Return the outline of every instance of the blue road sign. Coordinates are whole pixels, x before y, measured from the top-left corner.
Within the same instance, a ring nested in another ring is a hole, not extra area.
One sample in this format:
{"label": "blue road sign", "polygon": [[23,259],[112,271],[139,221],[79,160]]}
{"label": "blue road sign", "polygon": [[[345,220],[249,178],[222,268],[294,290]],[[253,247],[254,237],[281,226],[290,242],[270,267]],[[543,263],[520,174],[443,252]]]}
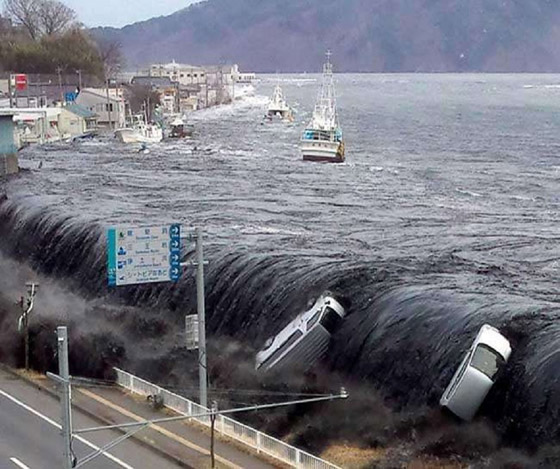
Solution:
{"label": "blue road sign", "polygon": [[181,242],[180,238],[181,228],[179,224],[150,227],[138,227],[120,226],[109,228],[107,235],[108,282],[110,286],[115,286],[150,283],[169,281],[177,282],[181,275],[180,259],[181,255]]}

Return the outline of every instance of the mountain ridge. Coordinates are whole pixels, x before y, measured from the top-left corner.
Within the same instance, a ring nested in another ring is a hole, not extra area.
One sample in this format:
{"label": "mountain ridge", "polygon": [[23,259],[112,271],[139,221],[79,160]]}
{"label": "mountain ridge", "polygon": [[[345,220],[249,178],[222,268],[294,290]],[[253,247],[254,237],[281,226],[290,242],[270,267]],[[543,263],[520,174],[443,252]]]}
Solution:
{"label": "mountain ridge", "polygon": [[354,72],[560,72],[560,4],[547,0],[537,0],[531,3],[514,0],[495,1],[491,0],[387,0],[208,0],[187,7],[171,15],[155,18],[121,28],[94,28],[92,34],[120,42],[130,69],[144,67],[153,62],[175,61],[200,64],[219,63],[238,63],[242,69],[260,72],[288,72],[319,71],[327,47],[333,50],[337,71]]}

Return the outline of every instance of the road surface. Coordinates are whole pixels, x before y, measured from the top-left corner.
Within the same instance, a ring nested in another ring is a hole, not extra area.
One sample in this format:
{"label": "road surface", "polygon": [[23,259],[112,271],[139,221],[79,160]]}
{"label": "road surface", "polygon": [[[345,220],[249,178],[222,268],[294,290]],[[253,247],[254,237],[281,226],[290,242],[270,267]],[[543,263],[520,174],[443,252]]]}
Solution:
{"label": "road surface", "polygon": [[[56,399],[6,372],[0,369],[0,468],[41,469],[57,469],[63,467],[62,456],[62,439],[59,428],[60,416],[60,405]],[[141,445],[131,438],[121,443],[85,466],[89,469],[130,469],[177,468],[181,466]],[[73,448],[78,460],[122,434],[115,431],[104,431],[97,434],[88,434],[83,437],[75,435]],[[73,423],[76,428],[99,426],[98,422],[73,409]]]}

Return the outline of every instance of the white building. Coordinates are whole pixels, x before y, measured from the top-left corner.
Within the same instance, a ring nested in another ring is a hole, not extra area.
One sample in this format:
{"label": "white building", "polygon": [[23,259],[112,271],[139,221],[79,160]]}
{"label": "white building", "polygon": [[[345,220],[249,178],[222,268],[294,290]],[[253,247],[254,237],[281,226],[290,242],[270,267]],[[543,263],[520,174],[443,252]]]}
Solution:
{"label": "white building", "polygon": [[[179,85],[179,102],[181,111],[191,110],[229,102],[237,96],[236,83],[249,83],[255,78],[255,74],[241,74],[237,64],[229,65],[196,66],[173,62],[166,64],[152,64],[149,73],[150,77],[166,78]],[[168,104],[162,100],[164,106]]]}
{"label": "white building", "polygon": [[185,64],[179,64],[174,61],[167,64],[153,64],[150,68],[150,76],[155,77],[169,77],[172,82],[177,82],[183,85],[201,85],[206,83],[206,70],[202,67]]}
{"label": "white building", "polygon": [[126,107],[122,89],[109,88],[109,96],[107,96],[107,88],[85,88],[78,94],[75,103],[93,112],[97,115],[97,123],[101,125],[109,125],[110,122],[116,128],[125,127],[126,115]]}
{"label": "white building", "polygon": [[41,144],[58,141],[62,138],[58,127],[59,117],[62,111],[61,107],[53,107],[51,108],[33,108],[17,109],[13,119],[17,126],[18,137],[21,144],[27,144],[36,143]]}
{"label": "white building", "polygon": [[70,137],[74,137],[94,133],[97,129],[97,117],[95,113],[77,104],[70,104],[61,108],[61,113],[59,116],[58,128],[60,133],[63,138]]}

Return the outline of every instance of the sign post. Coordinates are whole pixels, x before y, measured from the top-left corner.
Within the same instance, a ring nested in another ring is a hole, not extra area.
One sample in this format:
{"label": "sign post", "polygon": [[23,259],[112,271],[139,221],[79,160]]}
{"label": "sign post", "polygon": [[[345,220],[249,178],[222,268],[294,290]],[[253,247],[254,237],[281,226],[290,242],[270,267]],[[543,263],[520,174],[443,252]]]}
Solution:
{"label": "sign post", "polygon": [[207,367],[206,344],[205,321],[205,302],[204,279],[203,237],[201,228],[196,228],[196,251],[197,273],[196,281],[197,289],[197,302],[198,324],[199,338],[198,336],[199,354],[199,375],[200,397],[200,405],[207,409]]}
{"label": "sign post", "polygon": [[[205,320],[204,263],[203,248],[203,234],[201,229],[197,228],[194,234],[188,238],[196,240],[196,262],[181,263],[181,226],[175,223],[171,225],[144,227],[117,226],[110,228],[107,233],[107,258],[108,280],[109,286],[118,286],[142,284],[170,281],[177,282],[181,274],[181,268],[190,265],[197,265],[196,285],[197,291],[197,320],[185,318],[185,328],[187,348],[193,349],[198,347],[199,369],[200,404],[207,409],[207,366]],[[199,334],[194,334],[193,327],[197,327]]]}
{"label": "sign post", "polygon": [[180,235],[181,229],[179,223],[161,226],[143,227],[144,228],[120,226],[109,229],[107,238],[108,246],[107,252],[108,268],[108,280],[109,286],[118,286],[151,283],[167,281],[177,282],[181,274],[181,242]]}
{"label": "sign post", "polygon": [[15,87],[17,91],[24,91],[27,89],[28,83],[28,79],[26,74],[16,74],[15,77]]}

